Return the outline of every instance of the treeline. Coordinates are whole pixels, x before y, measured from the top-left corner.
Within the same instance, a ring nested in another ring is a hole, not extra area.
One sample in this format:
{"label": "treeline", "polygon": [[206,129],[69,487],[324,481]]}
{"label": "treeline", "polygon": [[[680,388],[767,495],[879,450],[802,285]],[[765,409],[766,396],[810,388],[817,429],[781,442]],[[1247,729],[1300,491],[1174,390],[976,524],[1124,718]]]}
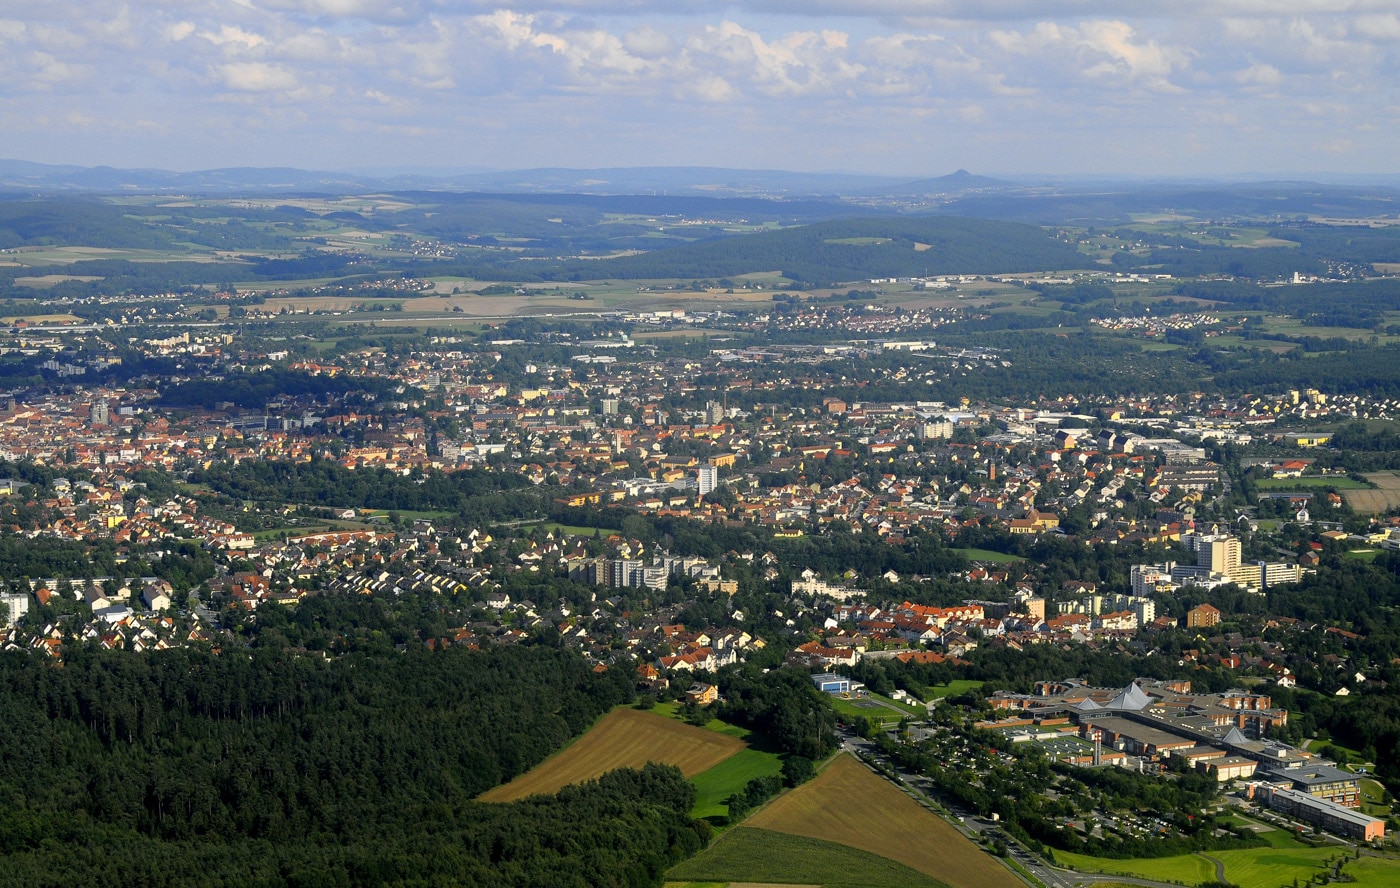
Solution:
{"label": "treeline", "polygon": [[11,583],[28,579],[155,576],[169,581],[176,592],[183,592],[212,577],[215,571],[213,559],[209,552],[194,542],[163,543],[158,557],[152,557],[138,545],[119,554],[117,544],[110,539],[88,542],[41,536],[32,539],[6,532],[0,535],[0,582]]}
{"label": "treeline", "polygon": [[1344,283],[1322,283],[1294,286],[1263,286],[1247,281],[1193,281],[1179,284],[1175,292],[1180,295],[1222,302],[1235,309],[1273,312],[1291,315],[1311,325],[1371,329],[1383,321],[1389,313],[1400,309],[1400,280],[1376,280]]}
{"label": "treeline", "polygon": [[723,698],[717,716],[729,722],[747,727],[768,737],[783,752],[814,761],[822,759],[837,747],[835,712],[820,692],[813,686],[807,671],[791,668],[774,669],[765,674],[751,666],[720,670],[715,681]]}
{"label": "treeline", "polygon": [[[247,207],[234,210],[224,207],[121,206],[96,197],[67,196],[0,200],[0,248],[31,246],[100,246],[106,248],[184,250],[191,244],[218,249],[287,249],[295,244],[284,229],[316,216],[287,206],[269,210]],[[268,228],[256,227],[261,222]]]}
{"label": "treeline", "polygon": [[1313,387],[1325,381],[1329,391],[1389,398],[1400,397],[1400,346],[1370,346],[1358,343],[1345,351],[1317,354],[1272,354],[1256,356],[1244,363],[1233,362],[1214,379],[1216,388],[1227,391],[1276,392],[1292,388]]}
{"label": "treeline", "polygon": [[811,285],[880,277],[965,273],[995,273],[1085,267],[1087,259],[1071,245],[1056,239],[1042,229],[1015,223],[945,217],[844,219],[777,231],[713,239],[636,256],[561,265],[558,275],[565,280],[572,276],[623,278],[721,278],[761,271],[782,270],[786,276]]}
{"label": "treeline", "polygon": [[279,840],[216,835],[185,842],[162,841],[119,826],[86,829],[81,822],[47,825],[16,809],[0,815],[0,830],[10,841],[1,848],[0,886],[79,888],[120,885],[175,885],[214,884],[308,888],[355,885],[373,886],[470,885],[486,888],[533,888],[544,885],[603,885],[638,888],[661,885],[666,870],[700,850],[709,838],[709,825],[689,820],[688,811],[695,790],[676,768],[650,764],[640,771],[618,770],[588,783],[507,805],[470,804],[459,810],[439,806],[426,810],[421,820],[382,825],[376,834],[345,842],[291,835]]}
{"label": "treeline", "polygon": [[233,373],[221,379],[194,379],[169,385],[162,391],[162,402],[169,407],[199,407],[212,410],[222,403],[231,403],[240,408],[262,411],[270,401],[281,397],[327,399],[356,393],[370,395],[376,398],[393,396],[400,385],[396,381],[380,377],[316,374],[284,369],[274,369],[251,373]]}
{"label": "treeline", "polygon": [[328,460],[317,459],[304,463],[285,461],[247,461],[236,464],[217,464],[191,475],[190,480],[207,485],[216,492],[244,500],[344,508],[420,511],[429,510],[455,511],[467,520],[504,520],[537,515],[541,500],[528,480],[519,474],[472,469],[449,473],[431,471],[405,476],[385,468],[368,467],[352,470]]}
{"label": "treeline", "polygon": [[28,246],[58,246],[81,245],[131,249],[157,249],[169,247],[170,239],[141,220],[131,217],[122,209],[98,198],[74,198],[0,200],[0,250]]}
{"label": "treeline", "polygon": [[672,768],[610,774],[595,783],[513,805],[489,806],[471,801],[481,792],[526,770],[588,727],[603,711],[632,698],[632,675],[626,668],[597,673],[577,654],[540,646],[435,652],[411,644],[402,651],[362,652],[331,658],[266,645],[249,651],[176,649],[142,655],[70,645],[60,670],[41,655],[16,650],[0,654],[0,851],[7,860],[0,884],[168,884],[214,880],[244,884],[421,884],[428,882],[493,885],[589,884],[654,885],[669,865],[697,850],[706,838],[688,819],[694,789]]}

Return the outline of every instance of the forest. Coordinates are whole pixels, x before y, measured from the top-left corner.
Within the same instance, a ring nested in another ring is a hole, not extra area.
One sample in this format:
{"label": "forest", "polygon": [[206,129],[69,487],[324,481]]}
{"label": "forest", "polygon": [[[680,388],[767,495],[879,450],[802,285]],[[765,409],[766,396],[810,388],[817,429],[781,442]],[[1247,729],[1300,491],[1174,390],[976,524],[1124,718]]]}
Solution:
{"label": "forest", "polygon": [[645,278],[714,278],[781,269],[786,276],[813,286],[876,277],[1029,271],[1050,268],[1084,267],[1086,260],[1074,247],[1037,228],[1010,223],[940,217],[847,219],[696,243],[635,256],[562,266],[563,277],[587,271],[590,277]]}
{"label": "forest", "polygon": [[[709,828],[689,821],[694,790],[675,769],[650,766],[642,772],[615,772],[592,783],[510,805],[482,805],[474,796],[534,765],[633,693],[630,670],[595,671],[578,655],[540,645],[486,650],[364,647],[333,659],[278,643],[280,632],[245,650],[176,649],[140,655],[72,644],[60,669],[38,653],[0,652],[0,793],[0,885],[185,884],[297,884],[656,885],[664,869],[701,848]],[[352,633],[363,615],[329,601],[306,617]]]}
{"label": "forest", "polygon": [[275,369],[251,373],[234,373],[220,379],[200,378],[171,384],[164,389],[161,400],[169,407],[199,407],[212,410],[225,402],[247,410],[263,411],[270,402],[280,398],[311,398],[323,403],[334,397],[343,397],[350,394],[367,394],[376,398],[403,392],[403,388],[392,380],[376,377],[355,377],[344,375],[316,375],[291,370]]}
{"label": "forest", "polygon": [[454,511],[466,521],[506,520],[537,515],[542,501],[528,480],[520,474],[473,469],[447,473],[439,471],[417,472],[407,476],[382,468],[347,469],[330,460],[316,459],[303,463],[284,461],[245,461],[236,465],[224,463],[191,474],[189,480],[228,496],[251,501],[345,508],[416,511],[431,510]]}

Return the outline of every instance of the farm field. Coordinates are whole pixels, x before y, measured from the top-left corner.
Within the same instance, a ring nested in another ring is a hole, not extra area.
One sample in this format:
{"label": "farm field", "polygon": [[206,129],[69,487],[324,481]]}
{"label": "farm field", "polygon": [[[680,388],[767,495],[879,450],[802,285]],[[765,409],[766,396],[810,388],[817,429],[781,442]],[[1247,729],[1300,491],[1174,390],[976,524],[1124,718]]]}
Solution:
{"label": "farm field", "polygon": [[727,816],[728,810],[725,800],[734,794],[742,791],[750,780],[762,776],[779,775],[782,768],[782,759],[775,753],[750,748],[741,750],[705,771],[692,776],[692,782],[697,788],[696,802],[690,816],[698,819],[709,818],[722,818]]}
{"label": "farm field", "polygon": [[1342,490],[1342,497],[1354,511],[1364,514],[1372,514],[1385,511],[1392,508],[1400,507],[1400,477],[1392,472],[1367,473],[1364,478],[1376,488],[1369,490]]}
{"label": "farm field", "polygon": [[824,888],[886,888],[897,885],[912,888],[946,888],[945,883],[895,861],[841,844],[744,826],[731,830],[696,857],[682,863],[667,873],[666,888],[691,888],[760,883],[771,886],[820,886]]}
{"label": "farm field", "polygon": [[11,325],[18,321],[23,320],[30,324],[44,325],[49,324],[80,324],[84,323],[83,319],[75,315],[69,314],[49,314],[40,313],[25,315],[13,315],[0,318],[0,324]]}
{"label": "farm field", "polygon": [[744,826],[831,841],[880,855],[944,881],[953,888],[1019,888],[1023,884],[1017,877],[949,825],[849,755],[840,755],[830,762],[816,779],[778,798],[746,821]]}
{"label": "farm field", "polygon": [[1263,479],[1256,482],[1256,487],[1262,490],[1278,491],[1285,490],[1303,490],[1315,488],[1334,488],[1340,491],[1353,490],[1369,490],[1368,486],[1343,475],[1334,476],[1310,476],[1295,478],[1277,478]]}
{"label": "farm field", "polygon": [[562,787],[595,778],[609,771],[626,767],[640,768],[649,762],[676,765],[688,778],[704,772],[746,748],[743,740],[717,732],[691,726],[658,714],[627,708],[618,708],[607,714],[587,732],[554,756],[510,782],[494,788],[478,797],[485,802],[509,802],[537,794],[557,792]]}

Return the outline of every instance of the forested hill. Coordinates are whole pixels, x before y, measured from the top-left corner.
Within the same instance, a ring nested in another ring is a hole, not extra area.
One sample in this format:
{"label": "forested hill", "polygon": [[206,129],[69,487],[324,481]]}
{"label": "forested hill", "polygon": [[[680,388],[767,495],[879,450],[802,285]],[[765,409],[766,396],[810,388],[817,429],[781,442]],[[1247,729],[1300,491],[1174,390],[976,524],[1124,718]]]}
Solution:
{"label": "forested hill", "polygon": [[[597,673],[577,654],[539,646],[472,651],[460,648],[434,652],[417,643],[398,653],[386,644],[330,659],[261,639],[253,650],[168,650],[145,655],[70,645],[62,669],[31,651],[0,652],[0,885],[292,885],[452,884],[529,886],[575,884],[656,885],[665,869],[703,844],[688,815],[694,791],[675,768],[615,773],[591,785],[510,805],[486,805],[471,800],[482,791],[530,768],[632,694],[632,674],[625,668]],[[287,619],[348,628],[368,602],[321,600]]]}
{"label": "forested hill", "polygon": [[814,285],[879,277],[1001,273],[1089,267],[1090,261],[1072,245],[1037,227],[1015,223],[948,217],[842,219],[782,230],[715,239],[616,259],[565,263],[563,274],[626,279],[661,278],[721,278],[755,272],[780,270],[789,277]]}

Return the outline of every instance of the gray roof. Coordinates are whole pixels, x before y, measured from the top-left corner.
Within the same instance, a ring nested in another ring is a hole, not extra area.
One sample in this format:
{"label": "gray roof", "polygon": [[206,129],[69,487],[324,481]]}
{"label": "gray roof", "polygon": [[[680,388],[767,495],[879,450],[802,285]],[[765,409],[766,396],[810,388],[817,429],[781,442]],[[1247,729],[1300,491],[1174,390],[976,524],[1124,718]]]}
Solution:
{"label": "gray roof", "polygon": [[1103,709],[1118,711],[1139,711],[1145,708],[1151,703],[1151,699],[1135,683],[1131,683],[1116,695],[1112,701],[1105,705]]}

